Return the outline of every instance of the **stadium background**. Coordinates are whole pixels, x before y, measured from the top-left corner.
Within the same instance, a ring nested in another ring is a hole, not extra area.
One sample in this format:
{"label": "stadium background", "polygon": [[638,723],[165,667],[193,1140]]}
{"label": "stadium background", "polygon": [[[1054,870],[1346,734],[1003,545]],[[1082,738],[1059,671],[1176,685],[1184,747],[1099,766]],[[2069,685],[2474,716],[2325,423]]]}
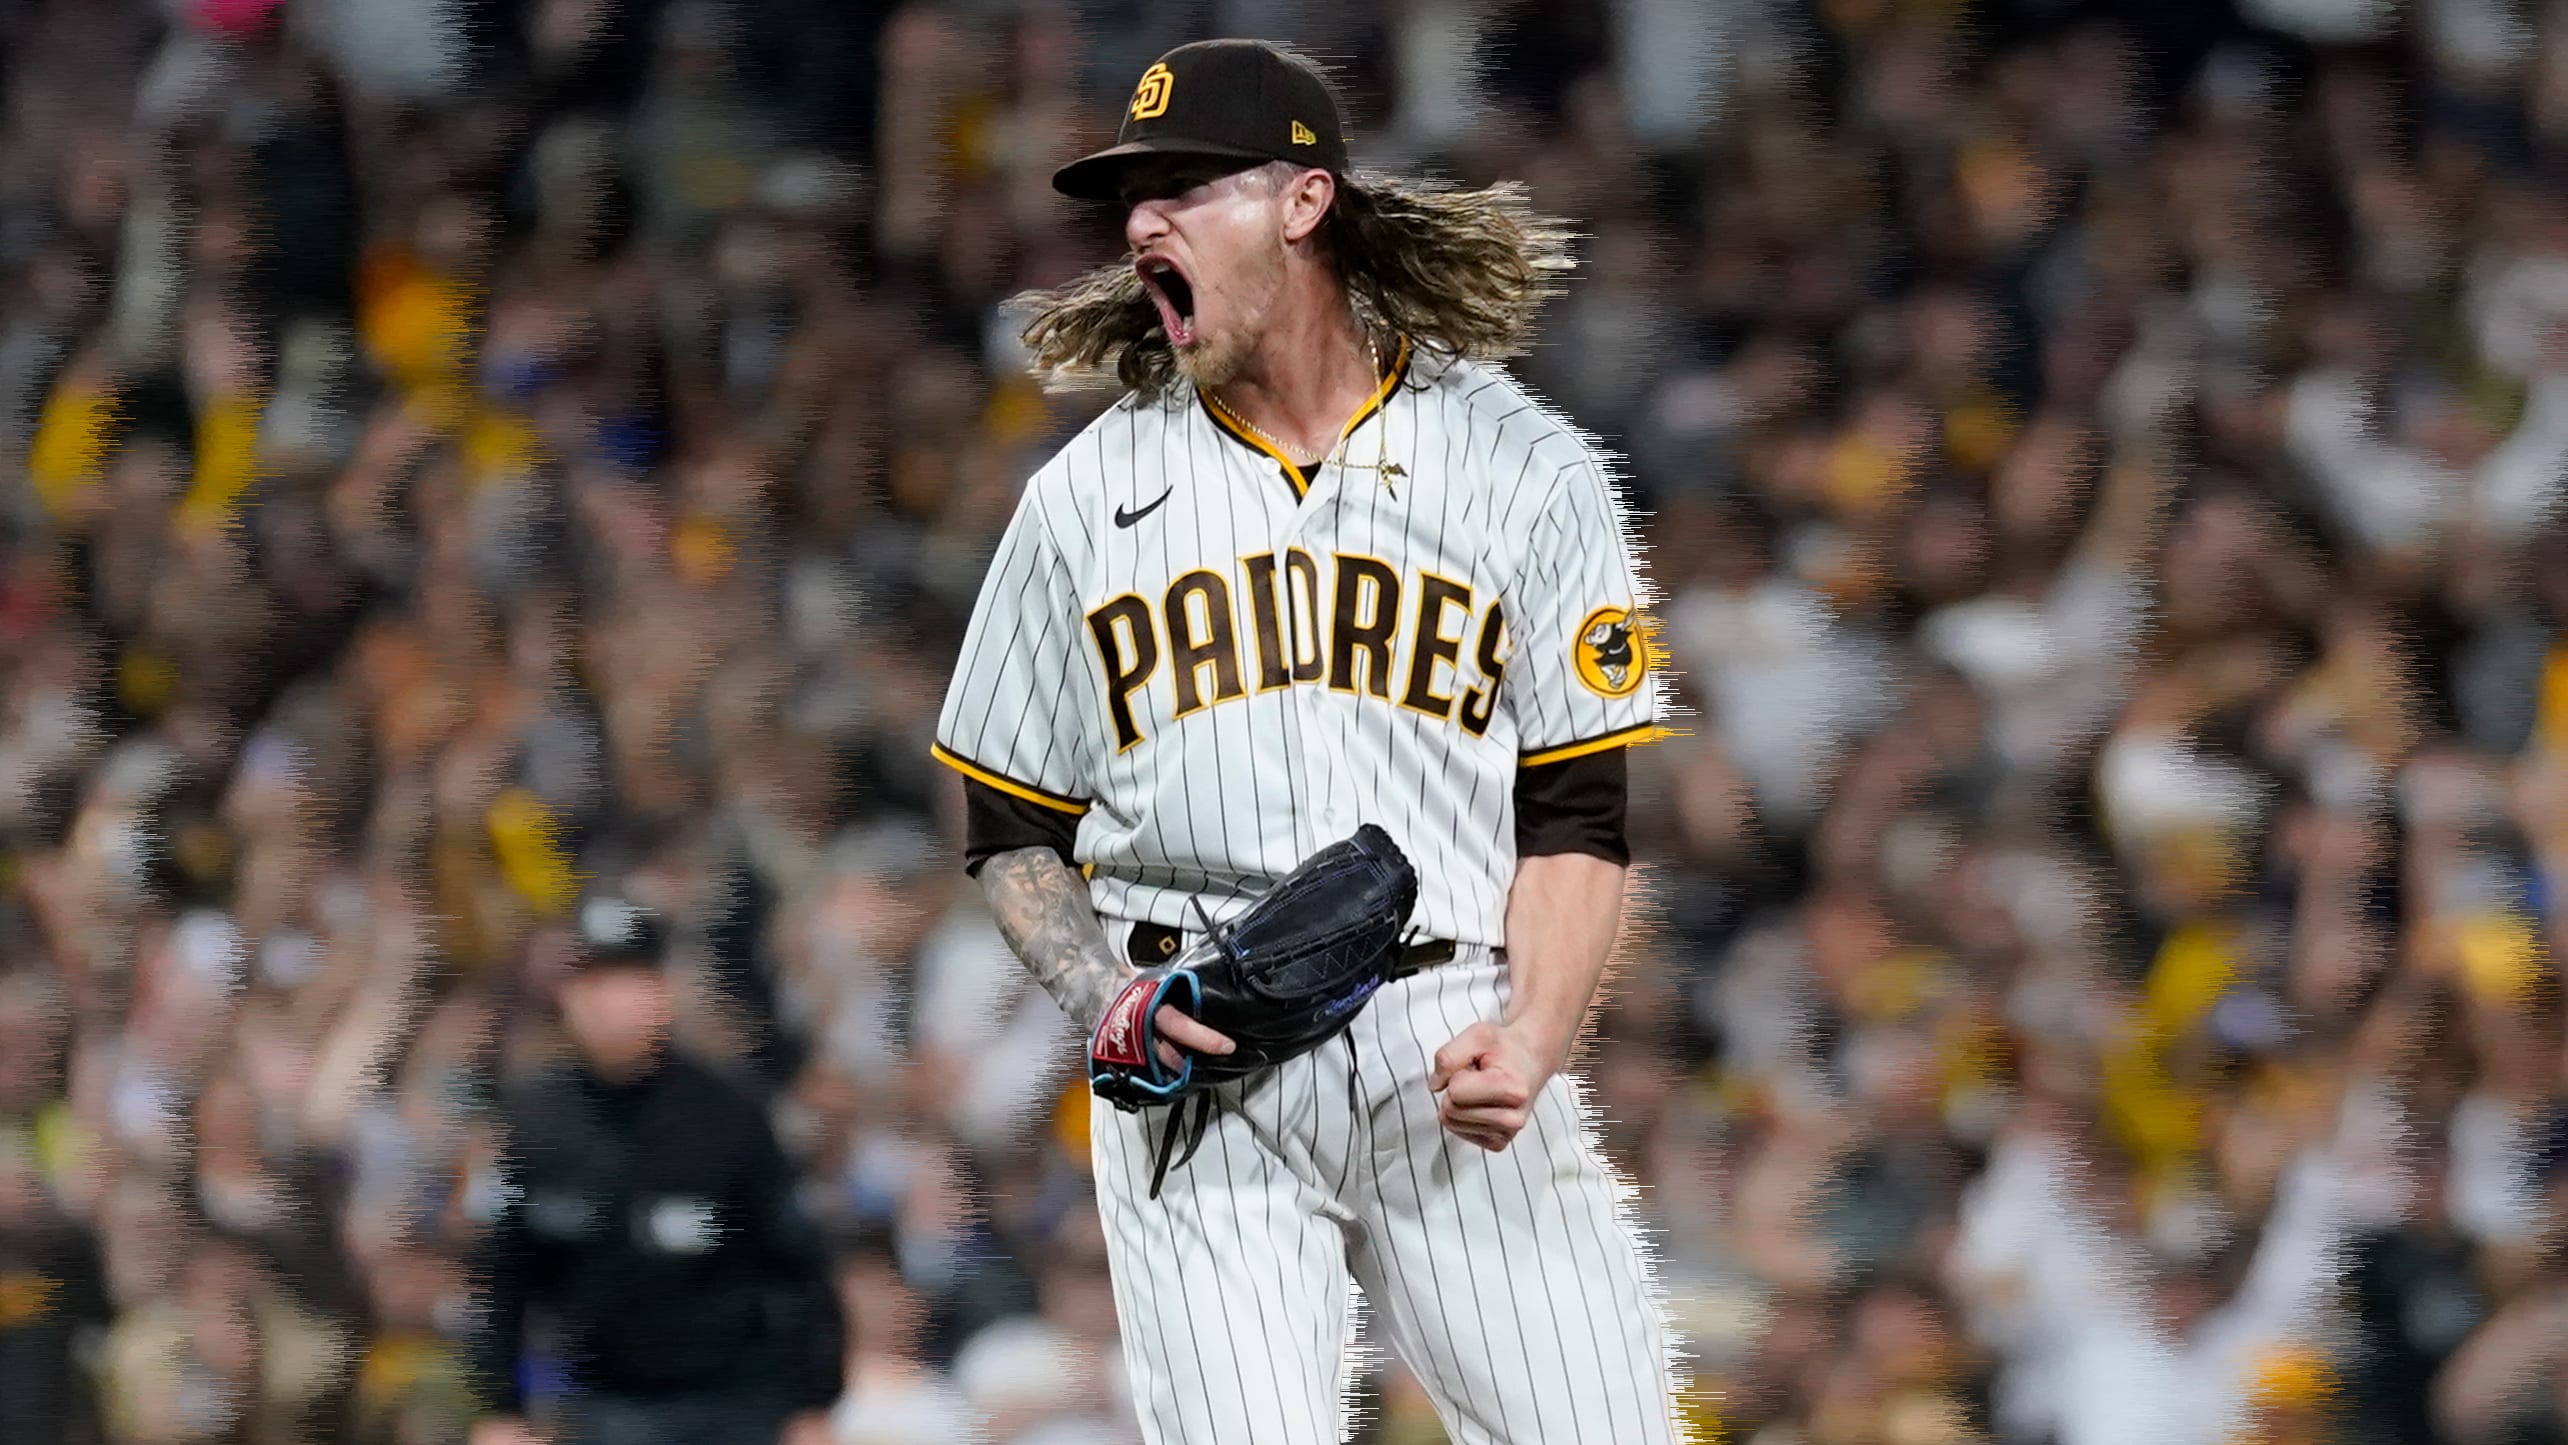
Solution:
{"label": "stadium background", "polygon": [[[1019,480],[1095,406],[1027,383],[998,303],[1118,254],[1114,228],[1050,195],[1049,169],[1097,140],[1150,56],[1208,32],[1287,39],[1340,67],[1367,164],[1523,181],[1585,231],[1582,272],[1521,372],[1629,456],[1690,729],[1635,759],[1647,885],[1586,1067],[1724,1436],[1774,1445],[2563,1439],[2561,884],[2568,859],[2568,22],[2494,0],[2261,0],[2255,7],[1754,0],[958,0],[893,7],[837,0],[20,0],[0,17],[0,1435],[35,1442],[88,1407],[113,1441],[457,1440],[463,1249],[488,1201],[490,1081],[559,1047],[541,999],[581,877],[615,880],[682,921],[688,1040],[769,1089],[837,1246],[856,1339],[836,1442],[1128,1440],[1066,1036],[1011,966],[956,866],[958,799],[924,753],[954,643]],[[1383,1367],[1368,1441],[1440,1439],[1415,1386]]]}

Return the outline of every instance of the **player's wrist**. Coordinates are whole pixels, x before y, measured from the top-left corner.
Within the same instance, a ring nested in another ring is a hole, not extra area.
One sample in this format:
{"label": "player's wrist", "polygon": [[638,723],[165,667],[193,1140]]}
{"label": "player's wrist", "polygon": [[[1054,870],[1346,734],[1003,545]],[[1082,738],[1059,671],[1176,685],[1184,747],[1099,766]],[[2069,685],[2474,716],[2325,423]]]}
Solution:
{"label": "player's wrist", "polygon": [[1509,1018],[1500,1026],[1531,1053],[1547,1078],[1565,1069],[1577,1035],[1578,1020],[1562,1020],[1548,1011],[1530,1009]]}
{"label": "player's wrist", "polygon": [[1066,1010],[1082,1033],[1092,1037],[1102,1025],[1118,999],[1127,991],[1140,971],[1129,964],[1107,959],[1097,959],[1084,974],[1085,985]]}

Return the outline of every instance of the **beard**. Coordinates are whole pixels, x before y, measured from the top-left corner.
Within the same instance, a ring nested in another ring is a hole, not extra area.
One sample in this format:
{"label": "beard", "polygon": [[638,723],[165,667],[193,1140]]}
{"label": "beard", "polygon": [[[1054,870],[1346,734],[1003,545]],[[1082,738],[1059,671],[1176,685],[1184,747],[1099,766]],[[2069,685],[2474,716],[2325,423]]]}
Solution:
{"label": "beard", "polygon": [[1227,279],[1217,288],[1198,287],[1198,297],[1216,298],[1235,319],[1215,332],[1200,329],[1192,345],[1172,350],[1179,374],[1199,388],[1216,390],[1240,378],[1263,338],[1266,322],[1284,286],[1287,252],[1279,237],[1270,250],[1244,261],[1235,280]]}
{"label": "beard", "polygon": [[1219,339],[1199,338],[1191,346],[1175,349],[1173,353],[1177,370],[1186,380],[1201,389],[1217,390],[1235,380],[1245,369],[1254,339],[1237,331]]}

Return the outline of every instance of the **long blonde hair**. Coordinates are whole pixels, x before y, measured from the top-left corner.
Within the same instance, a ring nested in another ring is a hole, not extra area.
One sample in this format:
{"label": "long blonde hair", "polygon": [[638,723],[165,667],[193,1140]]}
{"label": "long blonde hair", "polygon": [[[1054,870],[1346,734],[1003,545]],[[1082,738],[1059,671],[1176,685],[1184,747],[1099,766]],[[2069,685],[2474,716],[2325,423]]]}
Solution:
{"label": "long blonde hair", "polygon": [[[1538,311],[1573,267],[1571,227],[1533,211],[1524,186],[1511,181],[1474,191],[1359,172],[1341,179],[1319,234],[1320,248],[1362,319],[1408,338],[1420,348],[1475,360],[1502,360],[1524,351]],[[1034,313],[1020,334],[1038,372],[1053,382],[1074,384],[1109,373],[1134,392],[1157,396],[1179,378],[1179,368],[1155,307],[1128,261],[1099,267],[1058,289],[1024,292],[1011,303]]]}

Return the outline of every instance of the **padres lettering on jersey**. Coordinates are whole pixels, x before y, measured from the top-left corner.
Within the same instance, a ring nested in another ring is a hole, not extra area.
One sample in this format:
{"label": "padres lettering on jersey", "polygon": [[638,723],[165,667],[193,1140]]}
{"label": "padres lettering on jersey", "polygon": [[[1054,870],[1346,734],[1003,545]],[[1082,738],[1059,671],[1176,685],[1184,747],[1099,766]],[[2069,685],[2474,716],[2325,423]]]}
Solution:
{"label": "padres lettering on jersey", "polygon": [[[1086,621],[1103,670],[1114,747],[1118,753],[1144,742],[1135,695],[1158,686],[1169,689],[1162,715],[1173,720],[1259,692],[1300,685],[1324,685],[1347,695],[1369,694],[1482,736],[1494,718],[1496,694],[1504,673],[1504,606],[1494,597],[1477,610],[1470,585],[1427,572],[1404,577],[1381,558],[1337,554],[1324,563],[1295,547],[1279,562],[1272,552],[1239,559],[1230,576],[1197,567],[1171,582],[1156,615],[1147,599],[1127,593],[1089,613]],[[1462,648],[1476,630],[1470,685],[1460,694],[1438,690],[1463,673]],[[1243,672],[1243,636],[1253,654],[1253,671]],[[1628,640],[1616,640],[1615,655],[1630,657]],[[1246,618],[1232,605],[1234,596],[1246,599]],[[1157,638],[1166,637],[1165,667]],[[1418,599],[1404,611],[1404,595]]]}
{"label": "padres lettering on jersey", "polygon": [[1189,927],[1196,897],[1215,918],[1365,820],[1383,825],[1421,866],[1417,927],[1439,938],[1498,945],[1514,862],[1513,782],[1518,768],[1641,741],[1655,733],[1658,706],[1626,516],[1596,456],[1574,431],[1496,369],[1401,350],[1382,391],[1351,426],[1334,462],[1302,474],[1208,400],[1185,390],[1157,402],[1128,397],[1091,424],[1030,481],[990,568],[938,726],[938,757],[984,783],[1081,818],[1076,848],[1103,916]]}

